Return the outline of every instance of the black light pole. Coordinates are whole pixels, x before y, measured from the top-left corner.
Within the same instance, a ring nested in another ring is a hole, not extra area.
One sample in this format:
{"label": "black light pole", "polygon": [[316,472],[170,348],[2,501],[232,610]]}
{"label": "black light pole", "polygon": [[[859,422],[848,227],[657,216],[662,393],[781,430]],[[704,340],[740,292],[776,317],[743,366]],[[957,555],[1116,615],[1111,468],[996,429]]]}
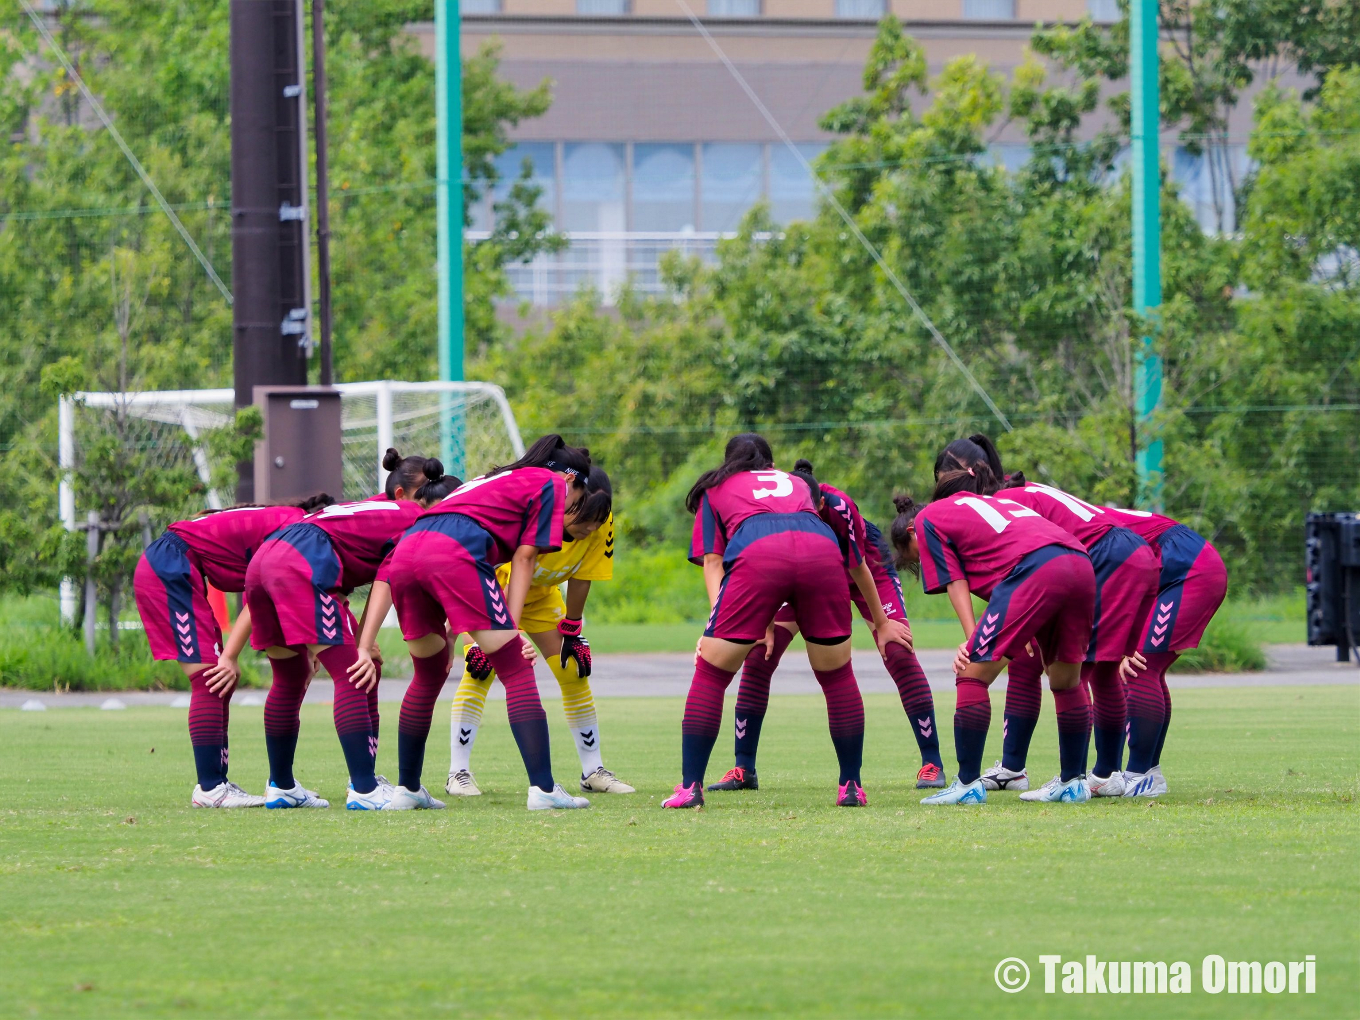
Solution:
{"label": "black light pole", "polygon": [[324,0],[312,0],[312,42],[313,58],[316,162],[316,208],[319,302],[320,348],[320,384],[325,387],[333,385],[329,237],[326,88],[324,54]]}

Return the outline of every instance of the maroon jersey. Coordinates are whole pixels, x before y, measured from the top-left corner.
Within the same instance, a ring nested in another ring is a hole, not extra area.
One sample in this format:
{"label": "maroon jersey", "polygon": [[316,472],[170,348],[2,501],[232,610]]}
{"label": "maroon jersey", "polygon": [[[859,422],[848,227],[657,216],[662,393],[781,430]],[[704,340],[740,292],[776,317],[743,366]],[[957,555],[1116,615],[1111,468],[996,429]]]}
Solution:
{"label": "maroon jersey", "polygon": [[942,593],[952,581],[966,578],[970,591],[987,600],[995,587],[1030,553],[1053,544],[1086,553],[1079,539],[1030,508],[998,498],[963,493],[930,503],[917,514],[914,525],[919,546],[922,583],[926,594]]}
{"label": "maroon jersey", "polygon": [[1133,531],[1156,549],[1159,548],[1158,541],[1163,534],[1170,529],[1178,526],[1179,522],[1166,516],[1146,511],[1109,507],[1104,507],[1106,513],[1113,519],[1113,523]]}
{"label": "maroon jersey", "polygon": [[1006,489],[996,494],[996,499],[1017,503],[1033,510],[1078,538],[1088,550],[1112,529],[1121,524],[1104,508],[1094,506],[1062,490],[1033,482],[1022,488]]}
{"label": "maroon jersey", "polygon": [[341,572],[336,587],[352,589],[372,582],[405,530],[413,524],[422,511],[418,503],[410,501],[398,501],[379,496],[367,500],[334,504],[306,516],[302,522],[315,525],[325,532],[340,562]]}
{"label": "maroon jersey", "polygon": [[183,540],[197,561],[200,570],[212,586],[223,592],[243,592],[245,587],[245,576],[249,561],[264,539],[273,532],[302,519],[305,514],[300,508],[289,506],[266,506],[233,508],[170,524],[168,529]]}
{"label": "maroon jersey", "polygon": [[533,545],[544,553],[561,549],[567,498],[566,482],[559,473],[540,467],[526,467],[469,480],[421,516],[455,513],[471,518],[490,534],[495,544],[495,564],[509,562],[518,546]]}
{"label": "maroon jersey", "polygon": [[848,567],[853,568],[865,561],[870,546],[867,535],[866,523],[853,499],[844,492],[824,483],[821,487],[823,502],[819,515],[835,534]]}
{"label": "maroon jersey", "polygon": [[762,513],[789,513],[806,512],[816,514],[809,487],[801,478],[778,470],[769,470],[739,472],[705,491],[696,515],[692,536],[690,560],[700,564],[707,553],[724,554],[731,538],[747,519]]}

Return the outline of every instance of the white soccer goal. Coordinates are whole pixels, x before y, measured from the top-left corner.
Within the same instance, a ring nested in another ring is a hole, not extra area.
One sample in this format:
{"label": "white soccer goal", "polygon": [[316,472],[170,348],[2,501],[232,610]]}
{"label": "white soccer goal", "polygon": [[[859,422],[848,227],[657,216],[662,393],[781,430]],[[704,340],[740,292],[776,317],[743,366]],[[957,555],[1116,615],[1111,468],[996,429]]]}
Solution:
{"label": "white soccer goal", "polygon": [[[387,380],[336,384],[342,400],[343,491],[332,495],[353,500],[382,490],[387,475],[380,465],[385,449],[395,446],[404,454],[440,455],[442,422],[458,422],[463,448],[463,472],[471,478],[497,463],[507,463],[523,454],[524,448],[515,418],[501,387],[487,382],[406,382]],[[191,465],[207,489],[207,506],[220,509],[232,496],[212,490],[213,467],[202,433],[231,424],[235,413],[233,389],[133,392],[80,392],[59,400],[59,513],[66,530],[77,529],[77,496],[72,478],[81,461],[80,435],[85,427],[100,428],[121,412],[129,441],[154,449],[163,466]],[[69,580],[62,584],[62,616],[73,620],[76,604],[75,585]]]}

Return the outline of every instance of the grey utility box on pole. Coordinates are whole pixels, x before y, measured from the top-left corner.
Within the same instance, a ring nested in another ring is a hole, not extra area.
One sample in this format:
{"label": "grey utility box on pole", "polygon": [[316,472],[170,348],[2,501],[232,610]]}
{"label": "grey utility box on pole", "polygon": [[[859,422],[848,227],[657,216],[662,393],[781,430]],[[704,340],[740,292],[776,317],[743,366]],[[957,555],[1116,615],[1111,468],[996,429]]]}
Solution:
{"label": "grey utility box on pole", "polygon": [[303,386],[255,386],[254,403],[262,409],[265,436],[256,446],[254,465],[255,503],[279,503],[296,501],[321,492],[327,493],[337,500],[342,499],[343,475],[340,393],[333,389]]}

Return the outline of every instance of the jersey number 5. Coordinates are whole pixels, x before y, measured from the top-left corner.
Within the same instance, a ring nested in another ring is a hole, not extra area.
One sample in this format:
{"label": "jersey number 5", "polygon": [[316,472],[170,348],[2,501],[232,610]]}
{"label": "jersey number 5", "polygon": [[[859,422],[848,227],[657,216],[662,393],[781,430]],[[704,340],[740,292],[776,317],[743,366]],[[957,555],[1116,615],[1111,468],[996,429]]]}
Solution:
{"label": "jersey number 5", "polygon": [[773,496],[780,497],[791,495],[793,491],[791,476],[781,471],[771,470],[754,472],[756,479],[760,482],[773,485],[773,488],[757,488],[752,491],[753,498],[758,500]]}
{"label": "jersey number 5", "polygon": [[1004,508],[1010,516],[1006,516],[993,504],[975,496],[966,496],[957,500],[958,505],[966,505],[972,509],[991,527],[999,534],[1011,523],[1012,518],[1041,516],[1036,512],[1010,500],[998,499],[997,504],[1005,504]]}

